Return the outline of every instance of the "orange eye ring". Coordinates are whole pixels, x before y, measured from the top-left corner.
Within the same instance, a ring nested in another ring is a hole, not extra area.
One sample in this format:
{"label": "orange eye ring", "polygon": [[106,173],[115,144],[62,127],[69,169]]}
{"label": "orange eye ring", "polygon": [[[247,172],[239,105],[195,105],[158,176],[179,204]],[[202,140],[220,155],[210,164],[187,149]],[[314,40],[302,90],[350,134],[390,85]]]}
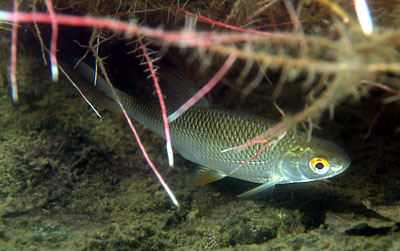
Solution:
{"label": "orange eye ring", "polygon": [[312,159],[311,159],[309,163],[309,166],[312,171],[317,174],[324,174],[328,172],[329,170],[329,166],[330,166],[328,161],[327,160],[323,158],[316,157]]}

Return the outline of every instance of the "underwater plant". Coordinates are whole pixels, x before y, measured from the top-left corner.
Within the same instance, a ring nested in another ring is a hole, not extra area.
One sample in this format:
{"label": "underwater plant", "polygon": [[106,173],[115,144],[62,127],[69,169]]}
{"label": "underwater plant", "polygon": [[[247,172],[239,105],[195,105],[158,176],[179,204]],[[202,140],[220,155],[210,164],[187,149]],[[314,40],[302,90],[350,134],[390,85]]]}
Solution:
{"label": "underwater plant", "polygon": [[[271,101],[276,102],[283,94],[284,86],[290,82],[297,82],[304,90],[305,103],[302,110],[292,115],[286,114],[281,122],[245,143],[225,150],[247,147],[255,144],[266,145],[280,140],[287,131],[295,129],[298,124],[302,125],[311,139],[312,130],[324,111],[329,110],[332,119],[335,107],[350,96],[357,98],[368,93],[370,88],[380,88],[388,93],[385,103],[397,101],[400,97],[400,86],[397,79],[400,69],[398,46],[399,42],[398,20],[392,17],[400,10],[396,2],[378,2],[371,6],[374,27],[365,1],[354,1],[354,7],[349,1],[335,0],[301,1],[294,4],[291,0],[272,0],[200,1],[172,2],[159,0],[143,1],[124,0],[114,1],[78,1],[58,0],[34,1],[30,4],[14,0],[13,9],[0,11],[0,20],[11,22],[12,29],[10,46],[11,56],[10,78],[13,99],[18,102],[17,67],[18,26],[25,22],[34,25],[37,38],[41,43],[44,59],[50,58],[52,79],[57,81],[60,67],[57,60],[59,25],[92,27],[93,33],[86,45],[94,56],[101,72],[109,85],[114,86],[108,78],[104,60],[98,53],[100,44],[110,38],[114,33],[102,33],[107,30],[123,34],[127,40],[135,41],[154,82],[163,114],[169,164],[174,165],[168,125],[213,89],[225,75],[235,71],[236,81],[235,86],[241,89],[244,96],[249,95],[261,82],[267,82],[269,75],[273,75],[275,80]],[[168,118],[155,67],[157,57],[152,57],[149,46],[143,41],[150,41],[158,46],[161,52],[173,48],[185,50],[189,60],[199,60],[200,70],[208,68],[219,68],[202,89]],[[115,97],[129,124],[147,161],[170,196],[174,204],[178,206],[178,202],[151,161],[124,107],[114,91]],[[50,45],[47,49],[40,33],[39,22],[51,25]],[[3,2],[2,7],[8,6]]]}

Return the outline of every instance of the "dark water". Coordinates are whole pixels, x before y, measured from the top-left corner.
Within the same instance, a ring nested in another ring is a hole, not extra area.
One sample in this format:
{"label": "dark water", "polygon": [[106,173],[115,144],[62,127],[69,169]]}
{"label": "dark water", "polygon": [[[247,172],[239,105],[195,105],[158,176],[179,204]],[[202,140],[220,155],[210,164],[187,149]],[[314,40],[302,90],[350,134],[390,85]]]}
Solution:
{"label": "dark water", "polygon": [[[176,209],[147,165],[124,119],[117,115],[101,109],[102,119],[98,118],[63,76],[58,83],[51,83],[49,67],[43,66],[39,53],[21,49],[19,60],[20,103],[14,104],[10,98],[7,80],[8,54],[1,54],[1,67],[4,83],[0,96],[0,250],[56,250],[210,250],[219,249],[231,250],[400,250],[400,121],[398,104],[389,104],[382,108],[381,100],[386,94],[377,91],[357,102],[349,100],[335,108],[335,119],[331,121],[324,114],[320,124],[323,129],[315,133],[342,146],[351,155],[352,165],[346,172],[327,181],[278,186],[272,198],[264,201],[239,200],[234,196],[253,185],[232,179],[227,179],[199,188],[188,187],[187,179],[194,165],[176,154],[176,168],[168,168],[163,140],[138,125],[138,131],[151,157],[181,203],[181,208]],[[254,112],[264,116],[274,109],[262,93],[257,93],[246,99],[240,99],[238,92],[220,89],[217,94],[225,93],[225,97],[213,96],[214,102],[231,108]],[[378,118],[369,136],[365,139],[370,123],[379,112]],[[289,98],[283,98],[284,109],[291,109]]]}

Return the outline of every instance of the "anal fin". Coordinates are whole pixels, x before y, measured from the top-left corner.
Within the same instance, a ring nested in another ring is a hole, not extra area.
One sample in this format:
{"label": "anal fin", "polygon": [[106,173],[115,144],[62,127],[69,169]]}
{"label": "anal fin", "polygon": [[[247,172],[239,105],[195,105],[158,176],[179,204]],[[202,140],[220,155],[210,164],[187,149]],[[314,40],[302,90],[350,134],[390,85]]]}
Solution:
{"label": "anal fin", "polygon": [[255,199],[255,200],[259,199],[263,199],[267,198],[271,196],[274,190],[276,184],[280,182],[283,179],[280,177],[274,177],[274,178],[265,183],[254,188],[246,192],[237,195],[238,198],[245,199]]}
{"label": "anal fin", "polygon": [[191,176],[190,183],[197,186],[202,185],[203,185],[219,180],[225,177],[226,175],[218,171],[211,168],[204,167],[200,166],[197,166],[192,172]]}

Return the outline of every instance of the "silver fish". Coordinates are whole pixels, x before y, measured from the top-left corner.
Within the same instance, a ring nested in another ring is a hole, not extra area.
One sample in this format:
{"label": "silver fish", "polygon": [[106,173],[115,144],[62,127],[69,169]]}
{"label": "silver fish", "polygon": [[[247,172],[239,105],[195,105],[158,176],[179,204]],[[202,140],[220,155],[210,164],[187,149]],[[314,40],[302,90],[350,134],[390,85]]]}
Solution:
{"label": "silver fish", "polygon": [[[198,168],[193,179],[193,184],[205,184],[229,176],[248,181],[263,184],[238,196],[242,198],[257,198],[262,197],[271,192],[275,185],[292,183],[307,182],[326,179],[338,175],[347,169],[350,164],[350,157],[335,144],[326,140],[314,136],[310,142],[304,133],[288,131],[281,139],[274,144],[256,144],[236,150],[222,151],[226,149],[243,144],[274,126],[277,122],[256,115],[210,106],[205,98],[171,123],[170,128],[171,138],[173,147],[185,158],[202,166],[204,168]],[[115,88],[117,94],[129,116],[162,137],[164,137],[164,131],[160,108],[158,104],[146,102]],[[168,111],[172,112],[195,92],[190,81],[184,76],[174,71],[170,71],[163,79]],[[99,77],[96,88],[102,93],[104,103],[113,110],[119,110],[110,88],[102,77]],[[93,81],[93,69],[81,62],[77,69],[89,80]],[[254,158],[246,164],[238,168],[242,163]],[[266,148],[260,153],[262,147]]]}

